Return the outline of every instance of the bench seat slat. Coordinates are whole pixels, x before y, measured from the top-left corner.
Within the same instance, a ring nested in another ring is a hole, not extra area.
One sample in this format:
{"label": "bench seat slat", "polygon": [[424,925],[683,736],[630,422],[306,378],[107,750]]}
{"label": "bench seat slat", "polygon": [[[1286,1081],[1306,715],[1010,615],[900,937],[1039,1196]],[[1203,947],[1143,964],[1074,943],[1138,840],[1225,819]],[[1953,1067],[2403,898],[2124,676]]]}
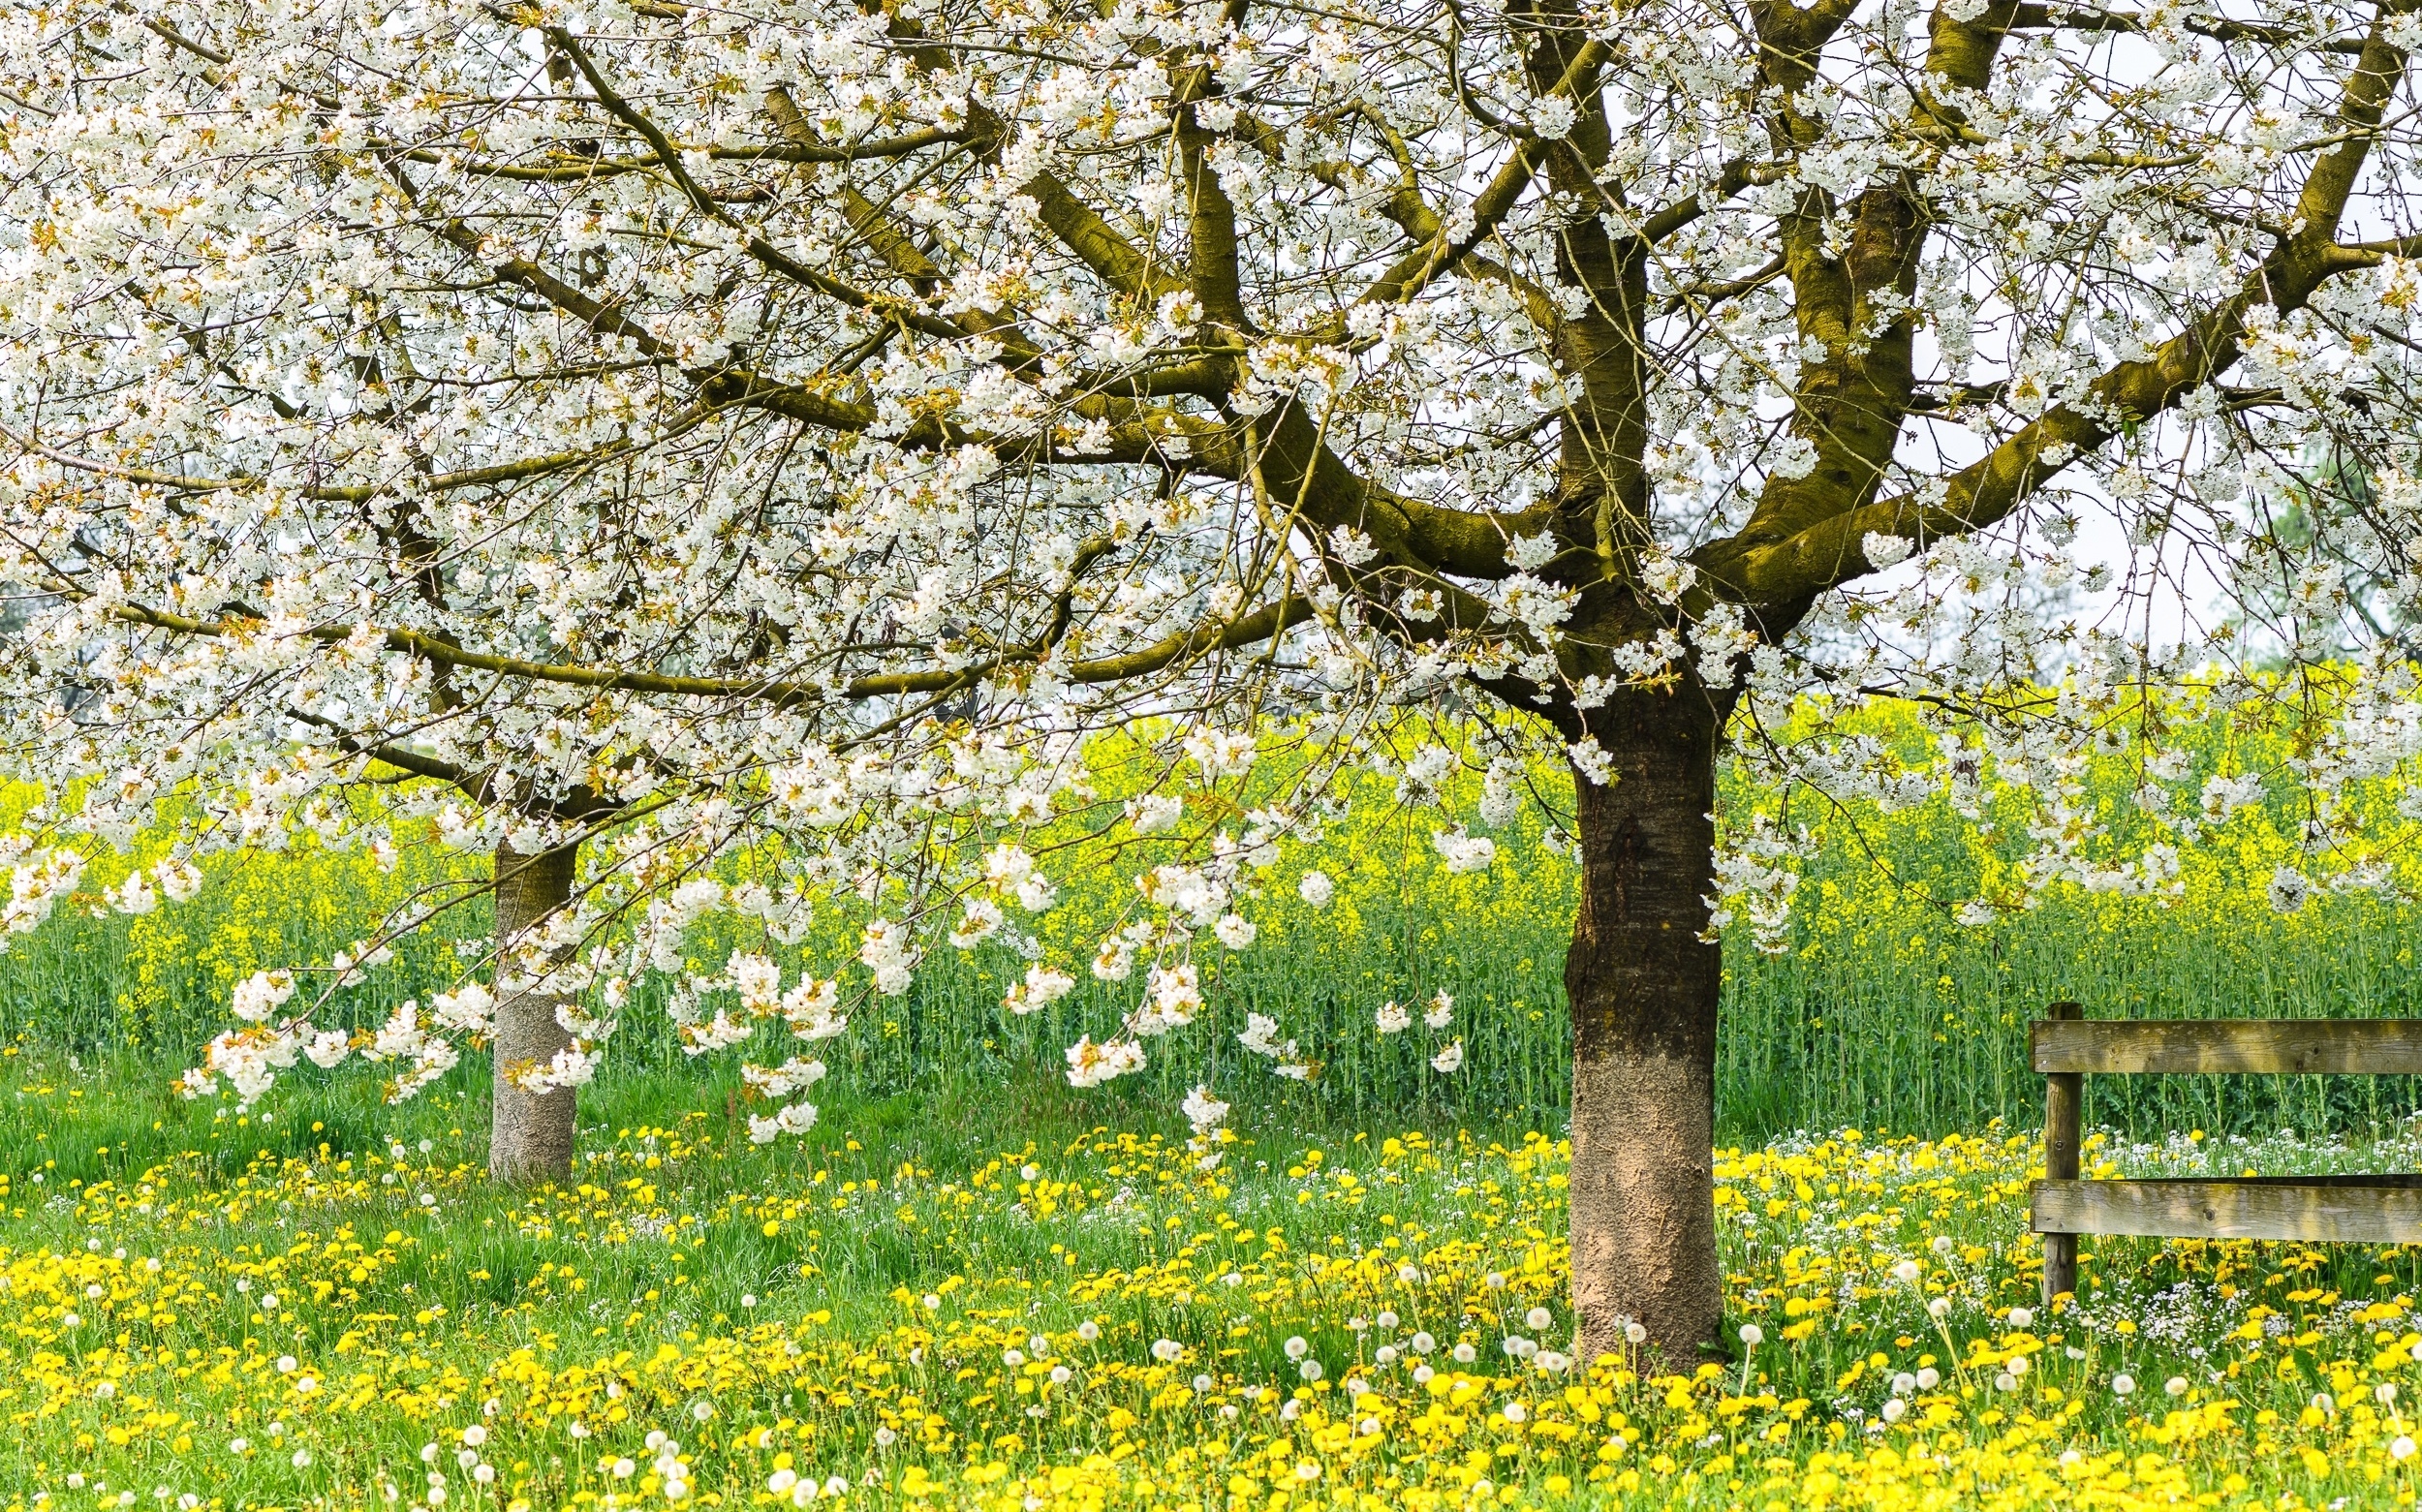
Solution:
{"label": "bench seat slat", "polygon": [[2049,1020],[2036,1021],[2032,1028],[2033,1069],[2044,1073],[2422,1074],[2422,1019],[2300,1020]]}
{"label": "bench seat slat", "polygon": [[2199,1179],[2035,1181],[2032,1189],[2031,1227],[2039,1233],[2320,1242],[2422,1244],[2422,1175],[2393,1174],[2205,1180]]}

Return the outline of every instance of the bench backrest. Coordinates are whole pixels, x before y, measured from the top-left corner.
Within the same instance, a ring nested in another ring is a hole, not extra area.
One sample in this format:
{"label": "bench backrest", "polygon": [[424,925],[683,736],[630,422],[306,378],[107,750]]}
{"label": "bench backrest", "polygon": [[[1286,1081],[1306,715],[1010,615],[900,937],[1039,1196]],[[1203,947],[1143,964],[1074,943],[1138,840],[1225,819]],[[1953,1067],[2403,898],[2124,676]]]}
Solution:
{"label": "bench backrest", "polygon": [[2090,1074],[2422,1074],[2422,1019],[2087,1021],[2078,1003],[2052,1003],[2031,1031],[2032,1066],[2046,1077],[2045,1179],[2034,1185],[2030,1225],[2043,1237],[2042,1294],[2047,1305],[2076,1287],[2079,1233],[2230,1239],[2422,1243],[2422,1176],[2407,1174],[2080,1181],[2084,1076]]}
{"label": "bench backrest", "polygon": [[2040,1073],[2154,1074],[2217,1073],[2280,1074],[2422,1074],[2422,1019],[2306,1020],[2163,1020],[2103,1021],[2059,1018],[2034,1022],[2031,1038],[2034,1069]]}

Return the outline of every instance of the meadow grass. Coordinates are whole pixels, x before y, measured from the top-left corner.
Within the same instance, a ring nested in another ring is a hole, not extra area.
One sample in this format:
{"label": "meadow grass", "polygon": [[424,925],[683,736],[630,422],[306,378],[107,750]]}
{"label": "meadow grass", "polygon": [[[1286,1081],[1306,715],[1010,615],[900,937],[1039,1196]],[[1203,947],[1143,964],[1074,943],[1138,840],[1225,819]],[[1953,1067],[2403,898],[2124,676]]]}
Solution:
{"label": "meadow grass", "polygon": [[[1677,1370],[1636,1356],[1568,1363],[1563,1146],[1551,1134],[1428,1126],[1382,1133],[1254,1120],[1206,1152],[1137,1098],[1116,1112],[1043,1079],[832,1101],[805,1142],[761,1149],[692,1079],[626,1070],[591,1090],[574,1186],[520,1193],[484,1185],[478,1090],[460,1069],[423,1101],[386,1111],[359,1081],[302,1092],[261,1113],[170,1101],[131,1068],[18,1052],[0,1069],[0,1282],[1,1507],[423,1508],[790,1506],[1268,1509],[1293,1507],[2394,1505],[2413,1499],[2417,1259],[2406,1250],[2091,1241],[2077,1302],[2031,1316],[2040,1253],[2023,1226],[2034,1139],[1996,1130],[1933,1140],[1848,1131],[1719,1153],[1729,1358]],[[2204,1135],[2135,1144],[2106,1131],[2088,1150],[2101,1174],[2411,1166],[2422,1134],[2363,1145]]]}

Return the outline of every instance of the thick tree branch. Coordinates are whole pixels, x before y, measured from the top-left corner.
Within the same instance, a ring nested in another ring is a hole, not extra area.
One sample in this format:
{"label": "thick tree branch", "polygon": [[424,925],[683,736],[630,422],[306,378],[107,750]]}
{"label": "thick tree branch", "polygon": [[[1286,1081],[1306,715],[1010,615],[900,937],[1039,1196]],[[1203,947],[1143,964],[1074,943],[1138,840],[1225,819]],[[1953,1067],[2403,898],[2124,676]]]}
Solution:
{"label": "thick tree branch", "polygon": [[[440,167],[476,177],[536,183],[581,183],[665,169],[667,161],[655,153],[634,158],[601,159],[573,156],[560,163],[518,164],[501,163],[427,147],[403,147],[393,143],[373,141],[370,148],[408,162]],[[930,147],[962,143],[968,139],[965,130],[939,128],[846,145],[831,145],[809,139],[779,144],[737,146],[720,143],[679,147],[682,153],[700,153],[712,161],[823,165],[885,160],[911,155]]]}
{"label": "thick tree branch", "polygon": [[1648,214],[1640,220],[1638,234],[1651,243],[1660,242],[1702,217],[1705,213],[1748,188],[1776,180],[1782,170],[1778,165],[1754,163],[1748,158],[1737,158],[1724,163],[1714,184]]}
{"label": "thick tree branch", "polygon": [[[439,493],[529,480],[569,471],[611,463],[679,437],[720,413],[719,407],[703,406],[683,414],[644,443],[619,440],[595,448],[529,458],[485,467],[416,476],[382,483],[347,485],[308,484],[288,485],[297,496],[315,501],[358,503],[408,493]],[[183,493],[208,493],[270,487],[271,479],[254,477],[210,478],[106,463],[59,450],[0,427],[0,435],[23,449],[78,472]]]}
{"label": "thick tree branch", "polygon": [[[2296,46],[2336,54],[2360,56],[2366,42],[2360,38],[2303,39],[2292,28],[2219,17],[2173,17],[2171,22],[2193,34],[2224,42],[2252,41],[2280,46]],[[2088,8],[2030,3],[2018,6],[2012,23],[2012,30],[2060,30],[2141,34],[2147,29],[2147,18],[2139,15]]]}
{"label": "thick tree branch", "polygon": [[1721,595],[1757,603],[1801,601],[1872,571],[1862,544],[1869,534],[1900,537],[1917,543],[1989,528],[2087,450],[2096,449],[2127,427],[2153,418],[2218,378],[2237,361],[2251,310],[2266,305],[2284,315],[2302,307],[2328,277],[2367,263],[2369,248],[2343,249],[2333,239],[2387,103],[2406,68],[2406,52],[2387,40],[2384,8],[2343,94],[2339,117],[2349,129],[2344,141],[2314,163],[2298,197],[2299,231],[2277,245],[2234,294],[2168,340],[2149,358],[2116,364],[2094,381],[2087,404],[2057,406],[1997,446],[1986,457],[1945,479],[1939,504],[1913,493],[1841,511],[1770,542],[1744,535],[1705,547],[1692,558]]}
{"label": "thick tree branch", "polygon": [[[1846,208],[1819,188],[1804,188],[1781,224],[1783,267],[1792,284],[1794,313],[1801,337],[1825,355],[1802,370],[1793,402],[1789,434],[1814,452],[1814,465],[1793,475],[1770,471],[1740,541],[1746,549],[1784,540],[1822,520],[1859,508],[1872,499],[1890,464],[1915,395],[1915,324],[1910,312],[1925,242],[1936,214],[1913,175],[1904,170],[1882,174]],[[1965,19],[1946,7],[1935,11],[1915,115],[1941,128],[1960,129],[1966,120],[1942,100],[1962,98],[1986,86],[2016,0],[1994,0]],[[1799,152],[1816,150],[1828,127],[1786,107],[1778,116],[1778,135]]]}
{"label": "thick tree branch", "polygon": [[[1052,646],[1039,645],[958,668],[866,675],[832,689],[811,681],[784,678],[748,679],[696,676],[572,663],[551,663],[469,650],[428,633],[408,629],[321,625],[292,633],[319,644],[332,646],[368,640],[380,649],[452,667],[484,671],[520,680],[609,691],[768,703],[780,707],[896,695],[954,692],[1012,666],[1043,662]],[[1089,685],[1128,680],[1210,653],[1258,643],[1306,621],[1313,606],[1298,597],[1281,601],[1233,619],[1211,621],[1131,652],[1069,663],[1065,674],[1069,681]],[[256,619],[205,619],[137,604],[117,604],[109,612],[118,621],[191,636],[239,640],[266,633],[265,623]],[[1071,617],[1055,614],[1052,645],[1065,636]]]}

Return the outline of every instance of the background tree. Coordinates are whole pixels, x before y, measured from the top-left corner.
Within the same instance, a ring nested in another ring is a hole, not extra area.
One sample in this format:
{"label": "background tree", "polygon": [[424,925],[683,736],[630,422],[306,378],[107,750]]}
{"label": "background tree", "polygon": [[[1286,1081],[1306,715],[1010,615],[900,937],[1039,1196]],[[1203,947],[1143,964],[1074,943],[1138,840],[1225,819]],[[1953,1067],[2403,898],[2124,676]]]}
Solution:
{"label": "background tree", "polygon": [[[2159,787],[2158,730],[2122,725],[2117,692],[2232,651],[2195,627],[2257,482],[2320,428],[2375,471],[2381,540],[2412,540],[2411,310],[2407,6],[2326,3],[2262,16],[1971,0],[1913,3],[1353,4],[776,0],[746,8],[403,3],[354,8],[65,0],[0,18],[3,578],[51,602],[10,654],[9,743],[54,795],[18,840],[16,923],[68,893],[87,844],[123,837],[175,795],[193,850],[295,832],[382,845],[407,820],[496,855],[498,972],[353,1042],[311,1013],[380,949],[245,984],[197,1092],[227,1076],[249,1098],[298,1057],[391,1061],[405,1092],[451,1065],[455,1037],[494,1034],[498,1176],[561,1172],[573,1105],[638,970],[679,976],[672,1011],[695,1049],[742,1044],[770,1016],[811,1040],[840,1032],[858,997],[903,991],[935,937],[1029,948],[1018,911],[1049,906],[1047,865],[1016,841],[1049,816],[1094,814],[1075,742],[1146,714],[1171,722],[1167,793],[1100,817],[1102,838],[1175,825],[1203,863],[1157,872],[1093,969],[1147,973],[1129,1021],[1069,1052],[1080,1086],[1136,1065],[1149,1035],[1205,1010],[1195,955],[1250,941],[1249,894],[1345,763],[1389,757],[1408,711],[1466,709],[1502,742],[1494,813],[1525,749],[1570,760],[1583,893],[1571,949],[1574,1298],[1585,1358],[1635,1321],[1669,1351],[1707,1345],[1721,1323],[1710,1150],[1721,921],[1746,906],[1771,936],[1789,889],[1788,836],[1751,831],[1720,861],[1713,814],[1717,751],[1801,687],[1895,692],[1972,715],[1995,760],[2053,764],[2090,739],[2142,741]],[[791,986],[761,952],[690,969],[682,930],[719,909],[796,941],[816,908],[858,911],[858,958]],[[1982,758],[1949,738],[1939,768],[1813,742],[1804,776],[1959,785]],[[1258,737],[1301,745],[1300,780],[1249,814],[1166,800],[1241,782]],[[759,1130],[805,1127],[818,1062],[750,1067],[778,1111]],[[2076,577],[2110,617],[2037,626],[2011,595]],[[1034,960],[1009,1007],[1063,992],[1079,964]],[[181,855],[111,894],[125,908],[185,878]],[[2381,663],[2363,707],[2404,707],[2408,679]],[[1484,835],[1438,831],[1455,864],[1486,864]],[[384,806],[346,803],[348,785],[402,780]],[[2298,613],[2344,618],[2320,577]],[[1308,1069],[1258,1024],[1246,1043]],[[2135,562],[2083,559],[2125,537]]]}
{"label": "background tree", "polygon": [[[2411,655],[2413,629],[2401,612],[2409,600],[2399,584],[2410,568],[2402,551],[2400,515],[2385,511],[2364,458],[2341,450],[2324,435],[2307,444],[2297,466],[2282,470],[2282,485],[2275,492],[2257,494],[2247,547],[2237,559],[2238,633],[2291,642],[2298,634],[2331,636],[2336,646],[2298,645],[2293,656],[2309,659],[2331,648],[2347,655],[2393,643]],[[2361,640],[2345,638],[2336,617],[2303,613],[2318,588],[2363,623]]]}

